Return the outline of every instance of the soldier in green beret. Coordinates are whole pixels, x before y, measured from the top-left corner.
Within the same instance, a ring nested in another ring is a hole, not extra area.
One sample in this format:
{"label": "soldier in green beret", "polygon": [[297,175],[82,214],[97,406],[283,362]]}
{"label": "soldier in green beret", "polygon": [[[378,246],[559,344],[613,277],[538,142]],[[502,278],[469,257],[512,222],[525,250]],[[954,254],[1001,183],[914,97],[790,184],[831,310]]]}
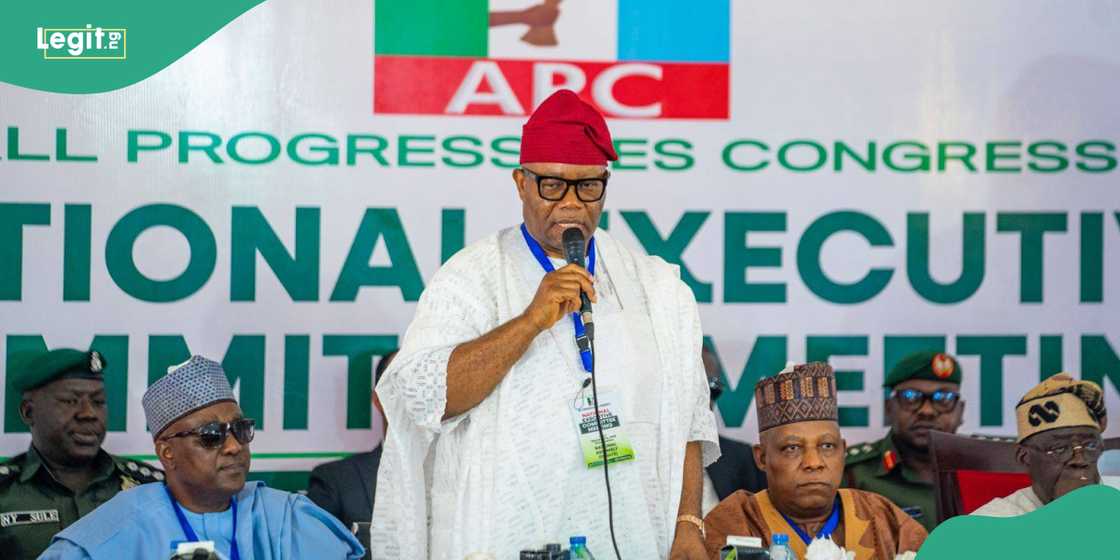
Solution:
{"label": "soldier in green beret", "polygon": [[102,373],[107,364],[97,351],[84,352],[72,349],[59,349],[47,352],[22,353],[12,357],[7,373],[11,390],[21,392],[20,417],[32,432],[29,450],[0,464],[0,550],[4,559],[35,558],[45,550],[53,536],[121,491],[137,485],[163,479],[162,472],[147,465],[112,456],[100,448],[106,434],[107,407]]}
{"label": "soldier in green beret", "polygon": [[850,487],[874,492],[887,497],[930,531],[936,526],[934,484],[935,477],[930,449],[930,431],[955,433],[962,423],[965,405],[960,394],[961,372],[958,362],[950,355],[935,351],[913,353],[900,361],[886,377],[884,385],[890,392],[885,402],[885,414],[891,429],[885,437],[877,441],[848,447],[844,483]]}

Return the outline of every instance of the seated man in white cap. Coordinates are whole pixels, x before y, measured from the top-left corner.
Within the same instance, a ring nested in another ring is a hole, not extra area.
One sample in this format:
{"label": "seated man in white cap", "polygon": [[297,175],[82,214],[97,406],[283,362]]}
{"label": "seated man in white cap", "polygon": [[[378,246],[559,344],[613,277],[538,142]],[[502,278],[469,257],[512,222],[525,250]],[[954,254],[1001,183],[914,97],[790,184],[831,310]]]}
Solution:
{"label": "seated man in white cap", "polygon": [[153,384],[142,397],[146,420],[155,442],[156,454],[166,470],[166,483],[149,483],[121,493],[54,537],[41,559],[70,559],[169,558],[180,543],[211,541],[218,556],[235,560],[295,558],[359,559],[364,552],[360,544],[337,520],[303,496],[268,488],[258,481],[245,483],[250,463],[249,444],[254,436],[254,421],[244,417],[220,364],[196,355]]}
{"label": "seated man in white cap", "polygon": [[1067,373],[1060,373],[1051,377],[1029,391],[1016,406],[1018,441],[1017,460],[1026,467],[1031,477],[1032,484],[1006,497],[993,500],[975,511],[973,515],[997,517],[1011,517],[1031,512],[1072,491],[1088,485],[1101,483],[1096,461],[1103,451],[1102,433],[1106,427],[1107,419],[1101,387],[1091,381],[1075,380]]}

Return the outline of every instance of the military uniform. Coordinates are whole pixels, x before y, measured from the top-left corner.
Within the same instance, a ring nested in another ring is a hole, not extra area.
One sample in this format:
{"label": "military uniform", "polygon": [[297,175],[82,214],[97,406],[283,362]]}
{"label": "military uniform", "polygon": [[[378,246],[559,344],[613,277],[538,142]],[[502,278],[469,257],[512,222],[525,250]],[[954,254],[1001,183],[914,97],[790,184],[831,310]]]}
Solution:
{"label": "military uniform", "polygon": [[936,525],[935,492],[933,484],[922,481],[916,473],[903,464],[893,443],[889,432],[886,437],[877,441],[853,446],[847,451],[844,485],[848,487],[877,493],[889,499],[931,532]]}
{"label": "military uniform", "polygon": [[54,479],[37,450],[32,446],[28,451],[0,464],[0,550],[4,559],[35,558],[45,550],[53,536],[120,492],[141,484],[163,480],[163,472],[146,464],[112,456],[102,450],[95,460],[95,474],[88,488],[82,493],[77,495]]}
{"label": "military uniform", "polygon": [[[847,453],[845,473],[843,482],[846,486],[879,494],[889,499],[931,532],[937,524],[935,489],[933,483],[922,481],[916,472],[904,465],[898,451],[893,444],[893,432],[889,432],[886,436],[878,441],[850,446]],[[903,382],[912,379],[937,381],[961,384],[962,373],[958,362],[953,356],[937,351],[921,351],[906,356],[887,373],[882,387],[890,389]]]}

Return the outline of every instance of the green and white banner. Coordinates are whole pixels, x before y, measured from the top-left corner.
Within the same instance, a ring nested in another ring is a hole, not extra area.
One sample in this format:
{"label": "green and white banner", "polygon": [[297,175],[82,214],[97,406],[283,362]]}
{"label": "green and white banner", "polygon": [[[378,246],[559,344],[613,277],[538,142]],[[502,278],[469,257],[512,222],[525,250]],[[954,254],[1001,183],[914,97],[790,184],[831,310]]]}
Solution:
{"label": "green and white banner", "polygon": [[[701,305],[704,330],[720,356],[728,389],[717,405],[726,434],[754,441],[753,382],[792,361],[829,360],[838,369],[842,423],[849,443],[883,434],[883,372],[908,351],[933,346],[957,355],[964,370],[965,432],[1013,434],[1013,405],[1038,380],[1063,369],[1103,384],[1109,408],[1120,411],[1120,172],[1117,168],[1120,8],[1104,2],[811,3],[807,2],[622,0],[535,0],[302,1],[184,3],[28,3],[5,7],[0,33],[0,373],[13,353],[33,348],[94,346],[108,361],[110,452],[142,456],[153,453],[139,400],[148,384],[194,352],[223,361],[247,414],[259,420],[252,468],[292,487],[317,462],[373,447],[381,424],[370,404],[372,363],[398,343],[426,283],[442,262],[465,244],[521,220],[510,171],[517,166],[520,126],[535,105],[557,87],[573,87],[607,115],[621,159],[614,166],[603,227],[629,244],[678,264]],[[19,397],[3,384],[1,457],[20,453],[30,442],[16,410]]]}

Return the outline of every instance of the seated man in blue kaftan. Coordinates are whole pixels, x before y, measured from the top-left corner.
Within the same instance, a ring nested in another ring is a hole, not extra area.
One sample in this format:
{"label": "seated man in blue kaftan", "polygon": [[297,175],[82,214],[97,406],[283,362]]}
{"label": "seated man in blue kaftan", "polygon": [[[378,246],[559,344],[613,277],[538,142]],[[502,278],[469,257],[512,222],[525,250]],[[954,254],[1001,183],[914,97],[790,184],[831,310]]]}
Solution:
{"label": "seated man in blue kaftan", "polygon": [[166,482],[145,484],[121,493],[55,536],[41,559],[69,559],[170,558],[181,543],[209,542],[219,557],[235,560],[254,560],[292,558],[357,559],[365,553],[356,539],[333,517],[305,497],[265,487],[260,481],[245,483],[250,463],[249,445],[254,435],[254,421],[244,417],[220,364],[197,355],[153,384],[142,397],[146,420],[155,441],[156,453],[166,472]]}

